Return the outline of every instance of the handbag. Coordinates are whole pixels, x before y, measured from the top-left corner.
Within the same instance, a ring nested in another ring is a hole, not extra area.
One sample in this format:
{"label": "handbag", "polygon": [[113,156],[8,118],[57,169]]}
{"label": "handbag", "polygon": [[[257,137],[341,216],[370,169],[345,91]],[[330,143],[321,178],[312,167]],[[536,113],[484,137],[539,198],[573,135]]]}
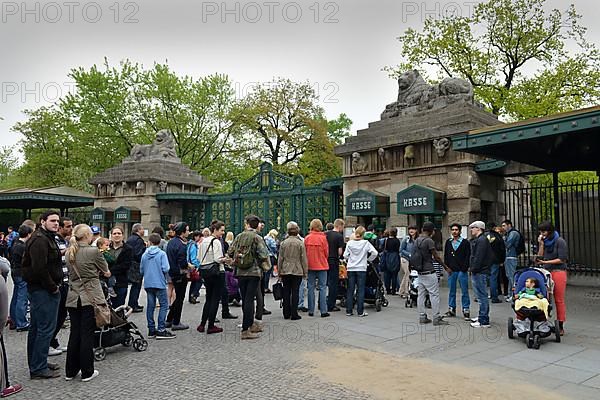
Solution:
{"label": "handbag", "polygon": [[[205,278],[211,278],[217,276],[220,272],[220,263],[214,261],[208,264],[202,264],[208,253],[211,249],[215,240],[218,238],[213,238],[210,243],[208,248],[202,259],[201,263],[200,268],[201,275]],[[214,255],[214,247],[213,249],[213,257]]]}
{"label": "handbag", "polygon": [[97,304],[94,300],[94,298],[85,285],[80,275],[76,264],[73,264],[72,266],[81,283],[91,302],[94,310],[95,319],[97,328],[102,328],[107,325],[110,325],[111,321],[111,310],[107,303],[101,304]]}
{"label": "handbag", "polygon": [[191,282],[196,282],[200,280],[201,279],[200,272],[195,267],[190,270],[190,278],[189,278]]}
{"label": "handbag", "polygon": [[272,290],[273,296],[275,301],[279,301],[283,299],[283,285],[281,282],[277,282],[273,285]]}

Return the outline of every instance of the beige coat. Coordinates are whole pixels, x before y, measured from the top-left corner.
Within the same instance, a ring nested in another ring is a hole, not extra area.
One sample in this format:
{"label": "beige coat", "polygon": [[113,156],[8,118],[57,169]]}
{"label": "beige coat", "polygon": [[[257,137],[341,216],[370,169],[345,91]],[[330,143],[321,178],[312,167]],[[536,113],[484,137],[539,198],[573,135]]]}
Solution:
{"label": "beige coat", "polygon": [[305,246],[300,238],[292,235],[287,238],[281,243],[278,258],[278,275],[293,275],[306,277],[308,270],[308,264]]}
{"label": "beige coat", "polygon": [[100,252],[97,247],[79,243],[80,247],[76,255],[75,262],[80,278],[67,258],[67,264],[69,271],[69,289],[66,302],[66,307],[77,308],[79,298],[81,301],[81,306],[87,306],[92,305],[92,301],[90,301],[90,295],[95,304],[105,304],[106,300],[100,285],[99,274],[108,271],[108,266],[106,260]]}

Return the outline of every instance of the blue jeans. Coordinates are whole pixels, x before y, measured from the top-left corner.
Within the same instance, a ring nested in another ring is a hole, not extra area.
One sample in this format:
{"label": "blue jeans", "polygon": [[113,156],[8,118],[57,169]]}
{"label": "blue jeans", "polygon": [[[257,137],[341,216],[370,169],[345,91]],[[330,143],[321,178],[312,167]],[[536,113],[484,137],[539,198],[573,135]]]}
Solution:
{"label": "blue jeans", "polygon": [[24,328],[30,325],[26,317],[27,311],[28,295],[27,284],[20,276],[13,276],[14,287],[10,305],[10,314],[11,318],[15,324],[17,329]]}
{"label": "blue jeans", "polygon": [[196,297],[196,298],[200,296],[200,290],[203,283],[203,279],[201,278],[200,280],[196,281],[190,283],[189,293],[189,297],[193,297],[192,296]]}
{"label": "blue jeans", "polygon": [[128,304],[131,308],[138,308],[139,306],[138,302],[140,293],[141,291],[141,283],[132,283],[130,288]]}
{"label": "blue jeans", "polygon": [[309,313],[313,313],[315,305],[315,291],[316,281],[318,278],[319,284],[319,307],[321,314],[327,313],[327,299],[326,295],[327,285],[327,270],[308,270],[308,305]]}
{"label": "blue jeans", "polygon": [[302,279],[299,290],[299,297],[298,308],[300,308],[304,307],[305,290],[307,286],[307,281],[306,279]]}
{"label": "blue jeans", "polygon": [[449,307],[455,309],[456,307],[456,301],[457,281],[459,283],[462,295],[461,298],[461,302],[462,310],[469,310],[470,306],[470,299],[468,289],[468,272],[464,272],[453,272],[449,275],[448,279],[449,291]]}
{"label": "blue jeans", "polygon": [[504,264],[507,278],[508,278],[509,282],[509,295],[513,295],[514,280],[514,276],[516,271],[517,263],[517,258],[509,257],[507,257]]}
{"label": "blue jeans", "polygon": [[489,276],[485,274],[472,274],[472,282],[475,295],[477,297],[479,304],[479,310],[478,319],[479,323],[484,325],[489,324],[489,301],[487,297],[487,285]]}
{"label": "blue jeans", "polygon": [[500,267],[498,264],[495,264],[491,265],[490,288],[490,294],[491,300],[498,299],[498,287],[499,271]]}
{"label": "blue jeans", "polygon": [[111,301],[112,307],[116,308],[125,304],[125,301],[127,296],[127,292],[128,288],[126,287],[115,287],[115,292],[117,296],[113,299]]}
{"label": "blue jeans", "polygon": [[366,275],[366,271],[348,271],[348,285],[346,297],[346,310],[347,314],[351,314],[353,309],[354,295],[356,287],[358,285],[357,302],[357,312],[360,316],[364,311],[364,299],[365,293]]}
{"label": "blue jeans", "polygon": [[31,374],[47,373],[48,369],[48,350],[50,346],[50,342],[53,336],[56,325],[58,310],[61,297],[60,292],[52,294],[44,289],[40,289],[29,292],[30,312],[31,321],[27,341],[27,352],[29,368]]}
{"label": "blue jeans", "polygon": [[[161,332],[165,330],[165,325],[168,308],[167,289],[149,288],[145,288],[147,295],[147,307],[146,312],[148,331],[153,332],[157,331]],[[157,299],[160,305],[158,316],[158,329],[155,328],[154,313]]]}

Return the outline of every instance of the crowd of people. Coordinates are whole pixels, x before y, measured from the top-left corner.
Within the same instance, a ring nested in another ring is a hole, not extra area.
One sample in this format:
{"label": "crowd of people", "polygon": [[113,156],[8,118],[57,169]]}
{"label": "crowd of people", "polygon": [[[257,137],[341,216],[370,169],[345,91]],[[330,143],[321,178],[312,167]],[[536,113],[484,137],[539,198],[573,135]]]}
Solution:
{"label": "crowd of people", "polygon": [[[282,310],[284,319],[299,320],[303,311],[313,318],[316,307],[323,319],[340,310],[337,301],[345,295],[339,292],[340,268],[344,271],[346,316],[364,317],[365,287],[368,268],[374,268],[381,277],[388,295],[409,296],[409,270],[418,273],[418,320],[420,324],[446,325],[446,319],[457,315],[457,285],[461,288],[460,311],[473,328],[489,328],[489,301],[496,303],[502,287],[499,271],[502,264],[511,291],[503,290],[509,300],[537,301],[533,283],[520,293],[512,292],[517,257],[523,252],[523,238],[508,219],[498,226],[477,220],[469,225],[472,239],[463,238],[461,224],[450,225],[450,236],[443,245],[443,256],[438,253],[433,237],[436,228],[432,222],[425,222],[421,228],[409,225],[406,237],[398,238],[398,229],[392,228],[377,236],[373,226],[356,226],[349,238],[344,236],[345,223],[341,218],[324,225],[318,218],[310,221],[308,234],[303,237],[296,222],[290,220],[283,235],[273,229],[263,236],[265,221],[254,215],[245,217],[245,229],[235,237],[221,221],[214,221],[202,231],[191,231],[186,221],[171,225],[166,235],[161,227],[154,227],[146,242],[143,224],[133,224],[130,236],[125,240],[123,228],[113,227],[106,239],[98,227],[84,224],[73,225],[73,221],[51,210],[42,214],[37,224],[29,219],[1,239],[6,242],[8,262],[2,263],[5,279],[0,280],[0,322],[19,332],[28,331],[27,356],[31,380],[60,377],[60,366],[47,358],[66,352],[65,380],[70,381],[79,376],[86,383],[100,374],[94,368],[94,334],[102,306],[126,307],[133,313],[144,312],[139,300],[142,287],[146,293],[146,314],[148,337],[159,340],[176,338],[176,331],[190,329],[181,317],[186,297],[191,305],[199,302],[201,287],[205,288],[204,302],[196,330],[201,333],[216,334],[223,332],[217,317],[220,305],[222,319],[237,319],[229,307],[241,306],[241,340],[257,339],[263,330],[262,318],[272,313],[265,308],[264,296],[271,291],[272,276],[282,283]],[[561,332],[564,334],[567,246],[550,223],[540,224],[539,249],[536,264],[550,271],[555,282],[554,295]],[[23,386],[9,383],[6,354],[2,340],[1,369],[2,397],[19,392]],[[439,281],[444,269],[449,280],[448,312],[441,315]],[[68,345],[61,346],[57,335],[67,319],[70,329]],[[479,308],[477,317],[471,318],[469,280]],[[14,284],[9,308],[6,280],[9,270]],[[431,319],[426,313],[431,307]]]}

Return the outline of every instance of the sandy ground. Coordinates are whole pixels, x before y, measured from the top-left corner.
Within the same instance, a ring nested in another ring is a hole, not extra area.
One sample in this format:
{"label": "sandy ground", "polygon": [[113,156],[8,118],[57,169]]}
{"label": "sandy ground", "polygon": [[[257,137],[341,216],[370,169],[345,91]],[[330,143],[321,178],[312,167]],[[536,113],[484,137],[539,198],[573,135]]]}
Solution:
{"label": "sandy ground", "polygon": [[505,400],[509,398],[556,400],[566,399],[561,396],[543,391],[537,386],[525,384],[517,384],[487,375],[485,370],[419,359],[396,357],[360,349],[333,349],[323,352],[305,353],[304,358],[311,367],[308,372],[323,381],[345,386],[364,393],[376,399],[447,399],[468,399]]}

